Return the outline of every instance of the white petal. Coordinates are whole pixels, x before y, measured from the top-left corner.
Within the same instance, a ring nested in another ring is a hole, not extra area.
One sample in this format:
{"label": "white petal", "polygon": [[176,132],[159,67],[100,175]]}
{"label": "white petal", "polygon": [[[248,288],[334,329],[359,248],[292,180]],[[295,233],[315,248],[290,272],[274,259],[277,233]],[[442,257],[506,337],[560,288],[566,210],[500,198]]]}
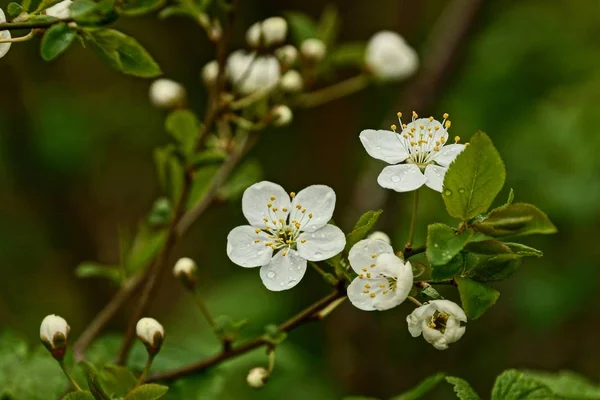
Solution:
{"label": "white petal", "polygon": [[[4,57],[10,48],[12,44],[13,43],[0,43],[0,58]],[[6,30],[4,31],[0,31],[0,39],[5,40],[11,39],[11,35],[10,31]],[[0,9],[0,22],[6,22],[6,18],[4,13],[2,9]]]}
{"label": "white petal", "polygon": [[239,226],[230,231],[227,238],[227,254],[232,262],[243,267],[256,267],[268,264],[272,258],[273,249],[269,246],[265,246],[265,242],[269,240],[267,234],[263,232],[256,233],[255,228],[247,226]]}
{"label": "white petal", "polygon": [[409,261],[405,263],[398,257],[394,254],[382,254],[377,260],[377,264],[381,266],[381,269],[389,273],[389,276],[396,279],[396,290],[394,291],[397,303],[394,306],[403,302],[408,296],[413,285],[413,276],[412,267]]}
{"label": "white petal", "polygon": [[301,257],[311,261],[320,261],[328,259],[340,253],[345,247],[346,241],[344,233],[336,226],[328,224],[312,233],[304,232],[298,237],[297,246],[298,251]]}
{"label": "white petal", "polygon": [[[347,294],[349,299],[354,306],[364,311],[371,311],[379,309],[376,306],[381,300],[380,296],[382,296],[379,285],[387,285],[388,283],[387,279],[383,278],[375,279],[363,279],[356,277],[347,288]],[[371,297],[371,293],[375,293],[375,297]],[[366,288],[365,285],[369,285]]]}
{"label": "white petal", "polygon": [[432,159],[437,163],[442,166],[446,167],[450,165],[458,155],[467,147],[463,144],[450,144],[442,147],[437,155]]}
{"label": "white petal", "polygon": [[409,315],[407,317],[408,328],[410,333],[413,337],[419,336],[422,332],[422,324],[425,319],[429,319],[435,312],[435,308],[430,306],[429,303],[421,306],[416,309]]}
{"label": "white petal", "polygon": [[260,275],[264,285],[271,291],[280,291],[289,289],[297,285],[305,274],[307,267],[307,261],[303,258],[294,250],[282,249],[274,256],[269,264],[260,268]]}
{"label": "white petal", "polygon": [[446,339],[443,334],[439,331],[428,326],[427,321],[423,321],[422,324],[423,336],[425,340],[433,345],[436,349],[441,350],[447,349],[448,347]]}
{"label": "white petal", "polygon": [[412,164],[402,164],[385,167],[378,177],[378,182],[381,187],[394,190],[398,192],[405,192],[415,190],[422,186],[427,180],[427,179],[416,165]]}
{"label": "white petal", "polygon": [[443,183],[445,175],[447,171],[447,168],[431,164],[425,168],[424,176],[427,178],[426,185],[432,189],[438,192],[442,192]]}
{"label": "white petal", "polygon": [[[263,181],[250,186],[244,193],[242,199],[242,210],[245,217],[252,226],[263,229],[273,225],[273,221],[277,222],[280,218],[286,219],[290,209],[290,200],[289,196],[281,186],[268,181]],[[271,203],[271,209],[267,206]],[[264,218],[269,220],[265,223]],[[276,208],[276,213],[272,210]]]}
{"label": "white petal", "polygon": [[309,232],[313,232],[327,224],[332,217],[336,201],[336,195],[331,187],[324,185],[312,185],[300,191],[295,197],[292,203],[292,208],[290,217],[290,221],[296,220],[300,222],[301,226],[300,230]]}
{"label": "white petal", "polygon": [[446,323],[446,328],[444,334],[448,344],[453,343],[459,340],[464,334],[466,330],[466,327],[461,325],[459,320],[451,316]]}
{"label": "white petal", "polygon": [[437,311],[443,312],[450,315],[463,322],[467,322],[467,317],[465,313],[462,308],[455,303],[451,301],[447,300],[431,300],[428,304],[433,306]]}
{"label": "white petal", "polygon": [[388,244],[380,240],[365,239],[358,242],[350,249],[348,258],[352,269],[359,274],[366,272],[362,269],[367,268],[367,272],[379,274],[380,272],[377,266],[377,257],[383,254],[393,254],[394,252],[392,247]]}
{"label": "white petal", "polygon": [[377,159],[382,160],[390,164],[396,164],[402,162],[410,155],[402,143],[401,137],[395,132],[384,130],[372,130],[368,129],[361,132],[360,139],[365,149],[370,156]]}

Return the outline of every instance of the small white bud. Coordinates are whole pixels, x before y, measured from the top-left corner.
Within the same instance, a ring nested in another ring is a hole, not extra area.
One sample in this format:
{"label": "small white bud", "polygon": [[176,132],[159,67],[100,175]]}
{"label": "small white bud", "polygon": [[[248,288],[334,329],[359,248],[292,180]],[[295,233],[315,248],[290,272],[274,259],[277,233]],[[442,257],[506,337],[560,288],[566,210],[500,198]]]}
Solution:
{"label": "small white bud", "polygon": [[173,273],[176,278],[181,280],[184,285],[189,289],[193,289],[195,287],[197,279],[196,275],[197,267],[196,263],[190,258],[185,257],[179,259],[175,264],[173,269]]}
{"label": "small white bud", "polygon": [[392,244],[391,243],[390,237],[385,233],[380,231],[375,231],[368,236],[368,239],[377,240],[383,241],[384,242],[388,244]]}
{"label": "small white bud", "polygon": [[252,53],[248,53],[239,50],[232,53],[227,60],[227,72],[229,79],[232,83],[237,91],[246,95],[261,90],[269,90],[277,86],[281,75],[280,65],[277,59],[271,55],[258,56]]}
{"label": "small white bud", "polygon": [[[12,44],[13,43],[7,42],[9,43],[0,43],[0,58],[4,57],[6,55]],[[2,31],[0,31],[0,39],[5,40],[11,39],[11,35],[10,31],[6,30]],[[5,22],[6,22],[6,18],[3,10],[1,8],[0,11],[0,23]]]}
{"label": "small white bud", "polygon": [[247,29],[246,34],[246,41],[248,45],[252,48],[256,48],[260,47],[262,34],[261,24],[260,22],[256,22]]}
{"label": "small white bud", "polygon": [[376,34],[369,40],[365,54],[365,62],[367,67],[376,78],[383,80],[398,80],[403,79],[413,74],[416,70],[419,63],[418,56],[415,50],[407,44],[403,38],[395,32],[387,31],[383,31]]}
{"label": "small white bud", "polygon": [[284,42],[286,38],[288,28],[287,23],[285,19],[281,17],[272,17],[267,19],[262,22],[262,34],[264,42],[264,45],[268,47],[274,45]]}
{"label": "small white bud", "polygon": [[287,125],[292,122],[293,115],[292,111],[288,106],[282,105],[277,105],[273,107],[270,115],[271,119],[271,123],[275,126],[282,126]]}
{"label": "small white bud", "polygon": [[264,368],[260,367],[257,367],[250,370],[247,376],[247,382],[250,387],[257,389],[261,388],[265,385],[266,381],[269,376],[269,372]]}
{"label": "small white bud", "polygon": [[203,67],[202,72],[202,79],[206,86],[211,86],[215,84],[217,79],[219,67],[217,61],[213,60],[208,63]]}
{"label": "small white bud", "polygon": [[314,38],[310,38],[302,42],[300,49],[303,56],[307,59],[312,61],[317,62],[321,60],[325,57],[326,53],[326,46],[324,42],[318,39]]}
{"label": "small white bud", "polygon": [[66,351],[68,336],[70,328],[65,319],[59,316],[53,315],[48,315],[43,320],[40,326],[40,338],[42,342],[56,359],[62,359]]}
{"label": "small white bud", "polygon": [[151,103],[158,108],[173,108],[181,105],[185,102],[186,92],[184,87],[178,83],[168,79],[161,78],[161,79],[156,80],[151,84],[149,92]]}
{"label": "small white bud", "polygon": [[70,18],[71,13],[70,8],[73,2],[72,0],[64,0],[46,9],[46,15],[61,19]]}
{"label": "small white bud", "polygon": [[293,65],[297,59],[298,55],[298,50],[292,45],[288,44],[279,48],[275,50],[275,54],[281,63],[287,66]]}
{"label": "small white bud", "polygon": [[288,70],[281,78],[279,84],[283,91],[291,93],[300,91],[303,87],[303,79],[301,75],[298,71],[294,70]]}
{"label": "small white bud", "polygon": [[154,354],[158,352],[161,348],[165,333],[164,334],[164,329],[161,324],[154,319],[150,318],[143,318],[138,321],[136,328],[136,332],[138,339],[144,343],[149,353]]}

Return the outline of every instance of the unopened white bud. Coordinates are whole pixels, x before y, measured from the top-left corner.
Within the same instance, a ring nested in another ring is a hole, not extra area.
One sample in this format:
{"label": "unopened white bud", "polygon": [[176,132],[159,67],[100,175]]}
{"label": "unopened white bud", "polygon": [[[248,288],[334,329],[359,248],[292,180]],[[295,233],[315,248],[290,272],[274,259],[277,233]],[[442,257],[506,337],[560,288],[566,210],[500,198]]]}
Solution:
{"label": "unopened white bud", "polygon": [[262,34],[264,42],[264,45],[268,47],[274,45],[284,42],[286,38],[288,28],[287,23],[285,19],[281,17],[272,17],[267,19],[262,22]]}
{"label": "unopened white bud", "polygon": [[218,19],[214,19],[213,22],[212,26],[210,29],[209,37],[214,41],[221,39],[223,32],[223,30],[220,22]]}
{"label": "unopened white bud", "polygon": [[[7,53],[10,48],[12,43],[8,42],[9,43],[0,43],[0,58],[4,57]],[[3,40],[8,40],[12,38],[10,31],[6,30],[2,31],[0,31],[0,39]],[[6,18],[3,10],[1,8],[0,10],[0,23],[6,22]]]}
{"label": "unopened white bud", "polygon": [[297,59],[298,55],[298,50],[292,45],[288,44],[279,48],[274,52],[276,56],[283,65],[289,66],[293,65]]}
{"label": "unopened white bud", "polygon": [[149,353],[154,354],[158,352],[161,348],[165,333],[164,334],[164,329],[160,323],[152,318],[141,318],[136,325],[136,334],[140,341],[144,343]]}
{"label": "unopened white bud", "polygon": [[262,388],[265,384],[269,376],[269,372],[264,368],[260,367],[257,367],[250,370],[247,376],[247,382],[250,387],[257,389]]}
{"label": "unopened white bud", "polygon": [[286,92],[290,92],[291,93],[300,91],[303,87],[303,79],[301,75],[298,71],[294,70],[288,70],[281,78],[279,84],[282,90]]}
{"label": "unopened white bud", "polygon": [[288,106],[282,105],[277,105],[272,108],[271,114],[271,123],[275,126],[281,126],[288,125],[292,121],[293,115],[291,110]]}
{"label": "unopened white bud", "polygon": [[184,285],[189,289],[193,289],[195,287],[197,279],[196,275],[197,267],[196,263],[190,258],[185,257],[179,259],[175,264],[173,269],[173,273],[176,278],[181,280]]}
{"label": "unopened white bud", "polygon": [[202,79],[206,86],[211,86],[215,84],[218,76],[219,67],[217,61],[213,60],[208,63],[203,67],[202,72]]}
{"label": "unopened white bud", "polygon": [[261,41],[262,31],[260,22],[256,22],[247,29],[246,34],[246,41],[248,45],[252,48],[256,48],[260,47]]}
{"label": "unopened white bud", "polygon": [[376,34],[369,40],[365,54],[365,63],[370,72],[377,78],[383,80],[398,80],[403,79],[413,74],[416,70],[419,63],[418,56],[415,50],[407,44],[403,38],[395,32],[387,31],[383,31]]}
{"label": "unopened white bud", "polygon": [[153,105],[159,108],[172,108],[183,105],[185,101],[186,93],[185,88],[177,82],[167,79],[162,78],[153,82],[150,87],[150,100]]}
{"label": "unopened white bud", "polygon": [[40,338],[43,343],[56,359],[62,359],[66,351],[68,336],[70,328],[65,319],[59,316],[53,315],[48,315],[43,320],[40,326]]}
{"label": "unopened white bud", "polygon": [[384,242],[388,244],[392,244],[391,243],[390,237],[385,233],[380,231],[375,231],[368,236],[368,239],[377,240],[383,241]]}
{"label": "unopened white bud", "polygon": [[70,11],[70,7],[74,2],[71,0],[64,0],[50,7],[45,10],[46,15],[61,19],[70,18],[71,13]]}
{"label": "unopened white bud", "polygon": [[317,62],[321,60],[325,57],[326,51],[326,46],[324,42],[318,39],[314,38],[310,38],[302,42],[300,49],[302,54],[306,59]]}

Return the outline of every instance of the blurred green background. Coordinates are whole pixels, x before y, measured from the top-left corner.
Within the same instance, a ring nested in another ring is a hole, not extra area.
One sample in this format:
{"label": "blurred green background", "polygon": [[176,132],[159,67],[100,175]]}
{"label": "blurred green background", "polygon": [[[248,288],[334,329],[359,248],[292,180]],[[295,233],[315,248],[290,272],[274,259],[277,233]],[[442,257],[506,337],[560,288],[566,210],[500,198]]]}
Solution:
{"label": "blurred green background", "polygon": [[[543,259],[528,259],[519,275],[496,286],[502,293],[497,304],[480,319],[469,323],[466,335],[448,350],[439,352],[423,340],[410,338],[404,317],[413,309],[409,303],[386,312],[365,313],[346,303],[324,323],[305,326],[293,332],[281,348],[273,378],[261,392],[254,392],[244,384],[248,368],[267,363],[261,349],[196,379],[207,381],[193,390],[182,381],[172,393],[172,398],[208,398],[208,388],[223,389],[220,399],[254,398],[333,399],[352,394],[386,397],[400,393],[435,371],[443,371],[466,379],[486,398],[495,377],[506,368],[570,369],[598,380],[599,278],[600,178],[600,137],[595,119],[600,101],[600,1],[495,0],[485,2],[472,30],[460,46],[455,65],[441,85],[432,107],[416,111],[423,115],[450,113],[453,133],[467,139],[478,129],[489,133],[507,165],[507,185],[496,202],[502,202],[513,187],[518,201],[532,202],[548,213],[560,231],[556,236],[527,238],[524,242],[545,252]],[[37,344],[39,323],[46,314],[55,313],[67,318],[75,338],[108,300],[115,289],[102,279],[77,280],[72,271],[84,259],[111,263],[118,261],[118,226],[134,228],[160,194],[152,160],[153,147],[168,142],[163,126],[164,114],[151,107],[146,95],[150,81],[124,76],[101,63],[91,51],[76,45],[52,63],[41,62],[38,45],[16,43],[0,62],[0,258],[0,324]],[[290,128],[268,131],[249,155],[263,163],[264,177],[295,191],[315,182],[330,185],[339,194],[335,218],[347,230],[361,212],[377,205],[385,194],[373,181],[383,164],[370,162],[357,137],[364,128],[385,128],[394,122],[406,84],[373,88],[317,109],[297,112]],[[239,200],[211,209],[194,226],[174,253],[194,258],[200,266],[200,284],[214,313],[251,319],[246,334],[259,333],[267,323],[281,321],[326,293],[329,287],[310,271],[299,286],[282,294],[265,290],[256,271],[232,265],[224,250],[228,231],[244,222]],[[186,85],[192,108],[201,115],[207,96],[198,74],[204,64],[214,58],[213,49],[193,21],[147,17],[122,19],[116,27],[139,40],[157,60],[167,76]],[[341,41],[365,40],[380,29],[399,31],[423,56],[421,47],[447,2],[378,0],[370,2],[335,1],[342,15]],[[165,352],[157,357],[155,369],[177,366],[216,352],[217,342],[179,283],[170,277],[163,284],[149,314],[163,322],[168,333]],[[244,30],[254,21],[289,10],[300,10],[317,17],[324,4],[318,0],[242,1],[235,45],[242,48]],[[451,223],[438,193],[423,190],[416,244],[423,243],[426,224],[437,221]],[[400,211],[382,224],[399,245],[407,235],[411,195],[394,195]],[[108,326],[107,334],[122,333],[128,314],[126,309]],[[450,388],[441,388],[429,398],[452,398]],[[284,161],[271,155],[278,149],[294,149]],[[105,346],[117,348],[119,341],[115,336],[102,339]],[[141,345],[134,353],[134,364],[144,362]]]}

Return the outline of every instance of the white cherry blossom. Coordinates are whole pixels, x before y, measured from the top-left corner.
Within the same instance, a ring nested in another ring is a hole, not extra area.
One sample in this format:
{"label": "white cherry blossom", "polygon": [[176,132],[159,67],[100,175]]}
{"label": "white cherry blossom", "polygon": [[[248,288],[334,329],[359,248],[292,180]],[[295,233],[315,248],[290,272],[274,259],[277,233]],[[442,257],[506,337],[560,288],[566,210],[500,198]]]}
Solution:
{"label": "white cherry blossom", "polygon": [[312,185],[295,194],[288,195],[281,186],[271,182],[263,181],[250,186],[244,193],[242,200],[242,211],[250,225],[236,227],[229,234],[227,240],[227,253],[232,262],[246,268],[260,267],[260,276],[267,289],[274,291],[287,290],[297,285],[304,275],[307,267],[307,260],[316,262],[325,260],[334,256],[343,250],[346,242],[343,232],[337,227],[328,223],[332,216],[335,207],[336,197],[335,192],[330,187],[323,185]]}
{"label": "white cherry blossom", "polygon": [[422,334],[425,340],[433,345],[436,349],[441,350],[447,349],[449,344],[456,342],[464,335],[466,328],[463,324],[467,322],[467,316],[460,306],[453,302],[448,300],[433,300],[421,306],[411,313],[407,318],[408,328],[410,333],[413,337],[417,337]]}
{"label": "white cherry blossom", "polygon": [[369,41],[365,53],[365,63],[372,74],[377,78],[383,80],[398,80],[406,78],[415,72],[419,63],[418,56],[415,50],[407,44],[403,38],[395,32],[389,31],[382,31],[374,35]]}
{"label": "white cherry blossom", "polygon": [[392,131],[384,130],[363,130],[360,135],[360,139],[368,154],[372,157],[394,165],[388,166],[383,169],[378,178],[379,186],[401,192],[413,191],[424,185],[441,193],[445,175],[449,166],[468,143],[464,145],[459,143],[460,137],[456,136],[453,144],[447,144],[448,138],[448,129],[451,124],[448,119],[448,114],[444,114],[444,119],[441,123],[432,117],[419,119],[417,114],[413,111],[412,122],[406,125],[402,124],[401,118],[402,114],[398,113],[401,131],[396,133],[397,126],[392,125]]}
{"label": "white cherry blossom", "polygon": [[[12,43],[8,42],[9,43],[0,43],[0,58],[4,57],[7,53],[11,47]],[[12,37],[10,31],[6,30],[2,31],[0,31],[0,39],[3,40],[10,40]],[[6,19],[4,11],[0,8],[0,23],[5,22],[6,22]]]}
{"label": "white cherry blossom", "polygon": [[268,90],[274,88],[278,83],[281,74],[280,65],[276,57],[269,55],[258,55],[255,53],[247,53],[241,50],[232,53],[227,60],[227,72],[232,85],[241,93],[245,95],[261,90]]}
{"label": "white cherry blossom", "polygon": [[410,262],[404,262],[394,254],[392,247],[384,241],[375,239],[364,239],[355,244],[350,250],[348,259],[352,268],[358,275],[347,288],[347,296],[354,306],[364,311],[383,310],[390,309],[402,303],[407,298],[413,284],[413,274]]}

